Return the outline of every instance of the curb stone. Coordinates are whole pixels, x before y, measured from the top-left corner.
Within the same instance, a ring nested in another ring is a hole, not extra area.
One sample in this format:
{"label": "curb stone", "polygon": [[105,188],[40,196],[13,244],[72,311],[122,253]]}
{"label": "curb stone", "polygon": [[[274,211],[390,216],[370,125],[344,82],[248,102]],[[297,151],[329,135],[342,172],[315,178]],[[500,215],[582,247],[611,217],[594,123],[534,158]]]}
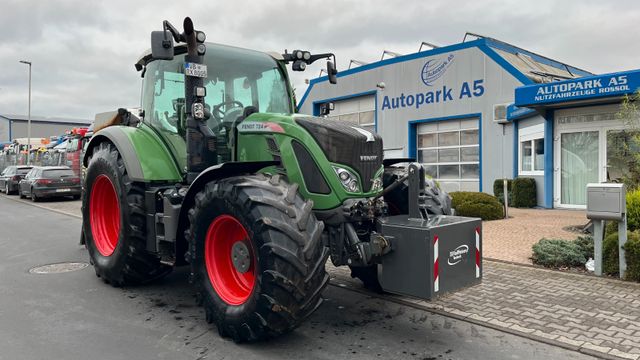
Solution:
{"label": "curb stone", "polygon": [[351,279],[345,274],[341,274],[336,268],[329,266],[327,270],[331,276],[330,285],[338,287],[402,305],[426,311],[435,314],[440,315],[518,336],[524,338],[554,346],[578,352],[608,360],[640,360],[640,355],[627,353],[616,349],[594,345],[588,342],[577,341],[569,339],[563,336],[547,334],[541,331],[524,328],[518,325],[505,323],[508,327],[495,324],[496,322],[489,322],[490,319],[474,314],[467,314],[466,312],[449,308],[444,306],[428,306],[416,302],[411,299],[396,295],[390,294],[380,294],[372,292],[362,288],[354,287],[357,281]]}

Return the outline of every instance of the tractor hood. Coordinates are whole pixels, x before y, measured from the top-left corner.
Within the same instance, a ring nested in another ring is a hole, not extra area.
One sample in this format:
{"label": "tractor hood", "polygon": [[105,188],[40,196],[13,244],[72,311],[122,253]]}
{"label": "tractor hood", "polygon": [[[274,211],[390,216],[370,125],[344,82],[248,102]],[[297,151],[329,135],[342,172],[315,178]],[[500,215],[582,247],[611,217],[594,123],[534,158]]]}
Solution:
{"label": "tractor hood", "polygon": [[329,120],[322,118],[306,118],[296,118],[295,121],[307,131],[315,140],[322,149],[328,160],[334,163],[347,165],[357,171],[362,180],[363,192],[369,192],[372,186],[372,182],[377,171],[383,166],[383,149],[382,138],[378,135],[355,125],[340,121]]}

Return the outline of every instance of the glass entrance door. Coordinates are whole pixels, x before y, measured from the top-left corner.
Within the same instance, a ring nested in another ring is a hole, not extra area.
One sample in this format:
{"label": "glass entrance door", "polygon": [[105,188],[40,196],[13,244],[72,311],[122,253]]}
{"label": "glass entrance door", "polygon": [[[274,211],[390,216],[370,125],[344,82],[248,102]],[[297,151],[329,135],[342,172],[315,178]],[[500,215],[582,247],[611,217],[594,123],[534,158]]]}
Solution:
{"label": "glass entrance door", "polygon": [[595,183],[599,182],[599,160],[600,154],[599,135],[599,131],[584,131],[582,132],[571,132],[561,133],[560,143],[561,147],[560,152],[561,161],[560,168],[560,204],[566,206],[571,206],[582,207],[586,205],[586,185],[589,183]]}

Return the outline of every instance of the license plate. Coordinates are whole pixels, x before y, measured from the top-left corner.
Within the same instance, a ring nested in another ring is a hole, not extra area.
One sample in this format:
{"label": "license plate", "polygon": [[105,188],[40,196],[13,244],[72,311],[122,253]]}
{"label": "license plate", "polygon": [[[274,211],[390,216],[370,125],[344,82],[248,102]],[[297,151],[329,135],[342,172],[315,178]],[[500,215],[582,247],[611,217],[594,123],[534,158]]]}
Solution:
{"label": "license plate", "polygon": [[56,192],[68,192],[71,190],[68,188],[59,188],[61,189],[56,189]]}
{"label": "license plate", "polygon": [[185,75],[190,76],[204,78],[208,77],[207,76],[207,66],[202,64],[190,63],[186,63],[184,64],[185,68]]}

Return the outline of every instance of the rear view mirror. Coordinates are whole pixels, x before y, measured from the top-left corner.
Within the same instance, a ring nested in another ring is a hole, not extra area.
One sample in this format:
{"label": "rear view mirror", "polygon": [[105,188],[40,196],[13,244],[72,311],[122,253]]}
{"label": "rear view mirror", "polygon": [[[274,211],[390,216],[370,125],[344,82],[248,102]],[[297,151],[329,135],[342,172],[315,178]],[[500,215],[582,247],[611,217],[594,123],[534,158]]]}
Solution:
{"label": "rear view mirror", "polygon": [[158,60],[172,60],[174,56],[174,50],[173,37],[169,31],[152,31],[151,36],[151,46],[152,58]]}
{"label": "rear view mirror", "polygon": [[330,84],[337,84],[337,71],[335,65],[332,61],[327,61],[327,72]]}

